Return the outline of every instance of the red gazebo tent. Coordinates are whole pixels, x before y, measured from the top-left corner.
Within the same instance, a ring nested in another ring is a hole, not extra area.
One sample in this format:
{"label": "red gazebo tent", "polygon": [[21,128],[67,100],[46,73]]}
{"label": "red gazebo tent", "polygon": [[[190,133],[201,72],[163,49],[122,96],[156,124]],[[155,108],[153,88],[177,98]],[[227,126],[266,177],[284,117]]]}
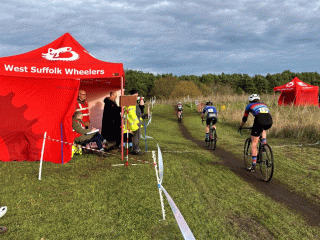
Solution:
{"label": "red gazebo tent", "polygon": [[60,142],[46,141],[44,160],[56,163],[67,163],[71,158],[71,146],[61,143],[62,141],[73,143],[72,124],[72,116],[75,110],[79,86],[90,86],[102,90],[112,90],[117,89],[123,92],[124,76],[123,64],[106,62],[96,59],[72,37],[69,32],[47,45],[24,54],[0,58],[0,80],[1,84],[0,91],[0,161],[24,160],[33,161],[40,160],[40,156],[44,132],[51,138]]}
{"label": "red gazebo tent", "polygon": [[281,91],[281,93],[278,100],[278,105],[292,105],[290,104],[297,105],[318,105],[318,99],[319,87],[315,86],[305,83],[298,78],[296,76],[294,79],[286,84],[276,87],[274,87],[274,91]]}

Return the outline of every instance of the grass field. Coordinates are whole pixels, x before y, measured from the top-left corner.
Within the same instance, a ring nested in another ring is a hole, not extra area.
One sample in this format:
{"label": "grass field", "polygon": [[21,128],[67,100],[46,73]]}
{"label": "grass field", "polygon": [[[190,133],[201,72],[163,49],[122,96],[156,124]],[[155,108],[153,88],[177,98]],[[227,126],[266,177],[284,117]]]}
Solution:
{"label": "grass field", "polygon": [[[8,213],[0,220],[0,224],[8,227],[9,231],[3,235],[2,239],[123,239],[184,239],[167,202],[165,199],[166,221],[160,221],[162,217],[159,196],[154,168],[152,164],[142,163],[130,158],[129,162],[142,165],[124,167],[111,165],[121,163],[120,154],[104,158],[93,155],[76,156],[67,164],[61,165],[44,162],[41,182],[38,178],[39,162],[0,162],[0,179],[2,183],[0,205],[8,206]],[[179,130],[177,120],[171,105],[157,105],[153,110],[153,118],[147,134],[156,140],[148,140],[149,153],[137,158],[141,160],[152,161],[150,150],[155,150],[158,143],[163,153],[164,169],[163,185],[175,202],[188,224],[196,239],[320,239],[319,227],[310,226],[303,217],[296,212],[258,192],[253,186],[241,179],[226,167],[219,164],[220,160],[184,138]],[[292,159],[280,158],[286,154],[283,149],[276,153],[277,161],[275,179],[288,183],[289,187],[312,198],[313,192],[319,197],[319,190],[307,180],[302,176],[309,172],[312,180],[319,182],[319,164],[314,161],[313,155],[319,155],[317,148],[311,148],[314,153],[299,149],[287,150],[293,155]],[[219,123],[219,147],[223,146],[236,154],[240,154],[240,150],[244,139],[229,124]],[[199,117],[194,110],[185,108],[184,123],[196,138],[203,139],[204,130]],[[308,153],[307,163],[299,158]],[[270,139],[271,145],[282,144]],[[144,141],[141,141],[141,148],[144,149]],[[285,172],[292,167],[292,172]],[[291,185],[289,181],[297,181]]]}

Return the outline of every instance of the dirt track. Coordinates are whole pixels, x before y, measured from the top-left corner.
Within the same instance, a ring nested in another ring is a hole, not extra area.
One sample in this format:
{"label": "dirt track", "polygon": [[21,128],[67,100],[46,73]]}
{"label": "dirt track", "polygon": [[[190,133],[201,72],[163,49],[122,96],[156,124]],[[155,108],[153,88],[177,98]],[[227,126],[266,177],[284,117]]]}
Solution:
{"label": "dirt track", "polygon": [[[320,205],[314,203],[302,196],[295,193],[290,192],[286,187],[278,182],[274,179],[267,183],[258,178],[257,175],[247,171],[245,171],[243,164],[243,160],[226,151],[219,148],[219,142],[217,142],[217,148],[211,153],[223,160],[223,165],[227,166],[232,171],[246,181],[252,184],[252,186],[259,191],[281,203],[301,213],[312,226],[320,226]],[[181,122],[179,125],[182,132],[183,136],[208,151],[210,150],[205,149],[205,142],[193,138],[184,125]]]}

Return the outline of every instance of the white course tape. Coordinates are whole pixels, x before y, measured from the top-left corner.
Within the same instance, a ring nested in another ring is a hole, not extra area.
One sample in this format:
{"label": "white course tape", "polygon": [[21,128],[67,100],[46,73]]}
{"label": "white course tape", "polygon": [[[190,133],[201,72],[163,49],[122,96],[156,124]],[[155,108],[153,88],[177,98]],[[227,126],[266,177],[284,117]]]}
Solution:
{"label": "white course tape", "polygon": [[[159,193],[161,189],[165,194],[168,201],[172,210],[178,225],[183,236],[185,240],[195,240],[195,238],[188,225],[182,215],[180,211],[176,205],[171,197],[165,189],[161,184],[163,177],[163,164],[161,151],[158,145],[157,144],[158,150],[158,157],[159,169],[160,177],[158,177],[158,173],[157,176],[158,183]],[[156,169],[156,174],[157,172],[157,170]]]}
{"label": "white course tape", "polygon": [[[126,164],[113,164],[115,165],[111,165],[114,166],[124,166]],[[131,165],[145,165],[143,164],[128,164]]]}
{"label": "white course tape", "polygon": [[156,161],[156,158],[155,151],[152,151],[152,155],[154,162],[154,164],[156,175],[158,185],[158,189],[160,197],[161,207],[162,208],[163,220],[165,220],[165,212],[163,199],[161,186],[159,177],[158,172]]}
{"label": "white course tape", "polygon": [[158,151],[158,155],[159,171],[159,176],[160,184],[162,184],[163,176],[163,163],[162,154],[158,144],[157,145]]}
{"label": "white course tape", "polygon": [[146,126],[147,126],[151,123],[152,117],[152,113],[151,111],[149,121],[148,122]]}
{"label": "white course tape", "polygon": [[0,209],[0,218],[4,216],[6,214],[7,210],[7,206],[2,206]]}
{"label": "white course tape", "polygon": [[185,240],[195,240],[195,238],[189,227],[178,208],[171,197],[164,188],[162,185],[161,188],[165,194],[172,210],[177,222],[181,232],[182,232],[183,236]]}
{"label": "white course tape", "polygon": [[320,144],[320,141],[317,142],[312,144],[305,144],[291,145],[286,145],[276,146],[272,146],[272,148],[275,148],[288,147],[303,146],[309,146],[316,145]]}
{"label": "white course tape", "polygon": [[146,136],[146,138],[143,137],[141,133],[140,135],[140,138],[144,140],[147,139],[155,139],[151,137],[150,136]]}
{"label": "white course tape", "polygon": [[78,144],[70,143],[67,142],[54,139],[53,139],[48,136],[47,139],[51,141],[63,143],[67,145],[71,145],[70,146],[74,145],[78,145],[79,148],[80,146],[80,148],[94,151],[99,152],[104,152],[103,150],[99,150],[87,147],[82,146]]}

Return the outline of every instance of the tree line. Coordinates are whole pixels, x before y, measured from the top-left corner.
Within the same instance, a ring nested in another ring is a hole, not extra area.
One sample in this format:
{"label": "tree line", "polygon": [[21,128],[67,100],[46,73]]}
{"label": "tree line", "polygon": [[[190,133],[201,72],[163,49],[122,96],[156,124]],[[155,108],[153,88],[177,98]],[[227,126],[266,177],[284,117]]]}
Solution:
{"label": "tree line", "polygon": [[184,97],[188,96],[192,97],[201,95],[206,96],[210,95],[216,91],[220,91],[224,88],[231,88],[235,94],[248,93],[273,93],[273,88],[284,84],[296,77],[305,82],[312,85],[320,86],[320,74],[316,72],[309,72],[295,73],[288,70],[276,74],[258,75],[250,76],[247,74],[227,74],[223,73],[219,74],[205,74],[201,76],[189,75],[176,76],[172,74],[159,74],[155,75],[151,73],[145,73],[141,71],[131,70],[125,70],[125,92],[128,93],[133,89],[138,89],[140,95],[148,98],[154,96],[160,99],[165,99],[179,97]]}

